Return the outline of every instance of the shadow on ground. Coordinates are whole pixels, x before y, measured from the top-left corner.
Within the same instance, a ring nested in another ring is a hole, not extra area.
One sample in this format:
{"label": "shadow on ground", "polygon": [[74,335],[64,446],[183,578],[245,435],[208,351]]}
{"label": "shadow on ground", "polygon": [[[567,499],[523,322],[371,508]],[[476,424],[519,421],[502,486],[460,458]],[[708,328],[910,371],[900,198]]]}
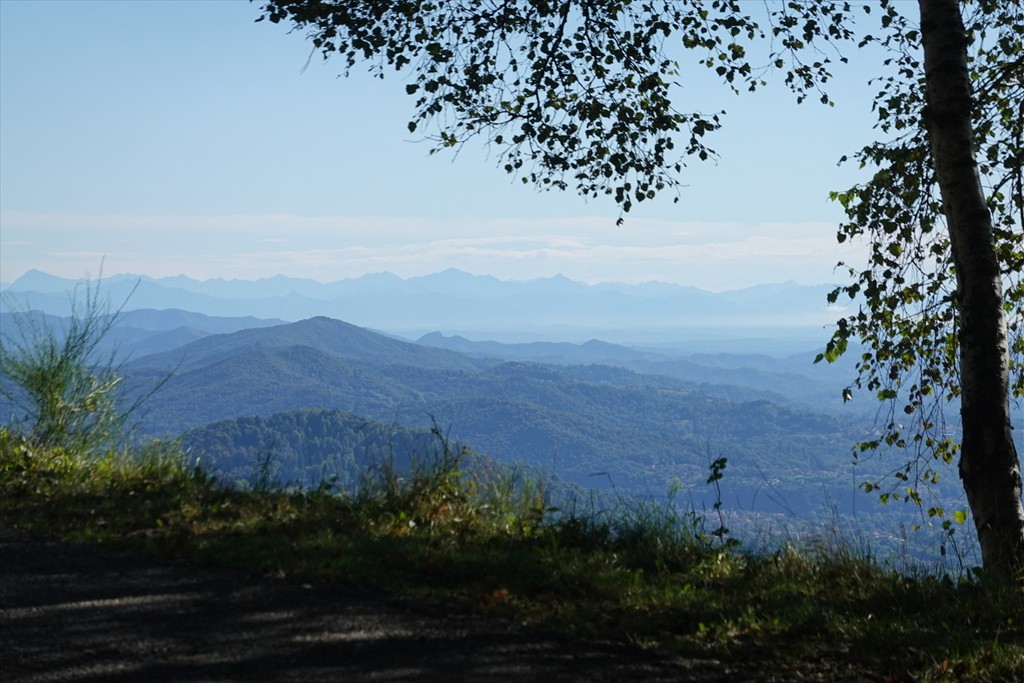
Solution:
{"label": "shadow on ground", "polygon": [[705,682],[735,680],[738,673],[717,662],[659,658],[623,646],[579,642],[493,620],[482,619],[367,592],[200,569],[95,547],[36,537],[17,531],[0,530],[0,680],[23,683],[58,681],[304,681],[510,681],[688,681]]}

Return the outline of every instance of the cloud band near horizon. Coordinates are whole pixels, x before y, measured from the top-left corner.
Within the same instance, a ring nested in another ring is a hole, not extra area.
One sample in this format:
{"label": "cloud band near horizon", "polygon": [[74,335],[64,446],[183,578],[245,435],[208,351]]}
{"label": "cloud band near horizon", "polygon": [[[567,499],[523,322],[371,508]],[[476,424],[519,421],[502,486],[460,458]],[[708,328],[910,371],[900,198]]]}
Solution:
{"label": "cloud band near horizon", "polygon": [[628,218],[621,228],[611,216],[540,219],[479,219],[468,217],[447,221],[410,217],[350,216],[302,216],[285,214],[168,215],[39,213],[8,211],[0,213],[0,280],[8,283],[33,268],[66,278],[97,273],[102,261],[106,275],[126,272],[157,277],[183,274],[198,279],[218,278],[251,280],[280,274],[328,282],[385,270],[406,278],[453,268],[515,281],[560,275],[588,283],[663,281],[716,291],[789,280],[810,284],[841,281],[844,274],[835,272],[837,262],[859,263],[866,256],[862,245],[837,244],[834,225],[819,222],[758,224],[679,222]]}

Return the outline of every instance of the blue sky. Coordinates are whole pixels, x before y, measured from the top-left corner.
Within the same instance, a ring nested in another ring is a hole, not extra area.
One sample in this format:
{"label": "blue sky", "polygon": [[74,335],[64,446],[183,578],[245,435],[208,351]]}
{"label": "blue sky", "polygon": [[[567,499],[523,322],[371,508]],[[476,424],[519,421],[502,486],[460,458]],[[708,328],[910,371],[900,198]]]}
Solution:
{"label": "blue sky", "polygon": [[854,166],[835,167],[837,159],[871,140],[870,65],[845,68],[830,91],[839,104],[833,109],[810,103],[799,106],[781,84],[753,96],[732,96],[698,72],[684,77],[686,105],[729,112],[715,140],[723,159],[685,168],[681,202],[668,198],[640,205],[616,228],[617,208],[610,200],[584,200],[570,193],[540,193],[498,170],[483,144],[469,145],[457,156],[427,156],[427,145],[410,139],[406,126],[411,105],[400,76],[379,81],[360,74],[340,79],[341,65],[312,56],[304,36],[256,19],[259,4],[223,1],[50,2],[43,0],[0,0],[0,280],[8,283],[32,267],[70,278],[103,272],[252,279],[280,274],[330,281],[385,270],[407,277],[453,268],[509,279],[528,279],[559,274],[587,282],[661,280],[719,290],[793,279],[808,284],[837,281],[836,261],[861,262],[862,246],[837,246],[834,233],[842,212],[826,196],[859,180]]}

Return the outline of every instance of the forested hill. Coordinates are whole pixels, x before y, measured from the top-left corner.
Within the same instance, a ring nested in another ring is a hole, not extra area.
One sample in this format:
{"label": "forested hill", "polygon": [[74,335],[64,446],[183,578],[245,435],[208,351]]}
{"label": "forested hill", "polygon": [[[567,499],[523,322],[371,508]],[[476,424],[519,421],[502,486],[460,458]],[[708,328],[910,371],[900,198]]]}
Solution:
{"label": "forested hill", "polygon": [[[241,482],[251,486],[272,484],[295,485],[312,489],[326,482],[347,489],[359,483],[359,478],[377,467],[386,466],[405,472],[411,458],[429,459],[437,456],[444,446],[435,434],[425,429],[407,429],[396,423],[384,423],[335,409],[306,409],[264,417],[250,417],[219,421],[187,432],[182,439],[182,446],[191,458],[195,458],[222,480],[234,483]],[[453,449],[459,449],[459,444],[448,444]]]}
{"label": "forested hill", "polygon": [[254,329],[244,329],[233,333],[209,336],[164,353],[148,355],[133,362],[132,367],[168,370],[173,369],[185,371],[206,366],[247,353],[301,346],[348,361],[355,361],[371,366],[404,365],[420,367],[472,370],[488,364],[454,352],[421,346],[373,332],[341,321],[323,317],[315,317],[298,322]]}
{"label": "forested hill", "polygon": [[772,355],[768,351],[780,351],[778,344],[765,339],[759,353],[724,353],[720,347],[713,352],[695,353],[669,348],[635,348],[592,339],[581,344],[558,342],[503,343],[491,341],[472,341],[458,335],[447,336],[434,331],[417,339],[418,344],[457,351],[473,357],[510,360],[559,365],[595,364],[622,367],[647,375],[664,375],[700,384],[706,390],[717,395],[725,385],[758,393],[776,402],[780,399],[829,412],[860,413],[870,418],[876,406],[849,405],[840,400],[843,388],[848,386],[857,373],[854,360],[860,354],[853,352],[833,363],[813,363],[818,350],[809,347],[796,354]]}
{"label": "forested hill", "polygon": [[770,394],[725,387],[702,387],[676,379],[603,366],[556,366],[469,358],[451,351],[421,347],[329,319],[317,318],[298,323],[204,338],[170,353],[140,358],[128,366],[130,382],[145,386],[181,363],[167,384],[150,400],[142,428],[147,435],[170,436],[217,421],[276,414],[312,408],[329,408],[412,428],[428,428],[432,420],[483,455],[533,466],[586,486],[615,486],[624,492],[663,493],[674,478],[703,492],[710,455],[730,457],[731,492],[751,505],[766,481],[776,482],[792,506],[799,506],[809,484],[832,486],[838,477],[849,497],[849,448],[860,425],[773,401]]}
{"label": "forested hill", "polygon": [[[264,327],[283,324],[283,320],[270,320],[247,316],[215,317],[178,309],[137,309],[121,311],[117,316],[116,322],[102,339],[98,340],[97,355],[108,357],[112,355],[119,358],[126,352],[135,357],[167,351],[209,335],[229,333],[244,329]],[[19,324],[18,315],[5,310],[0,310],[0,329],[9,343],[16,344],[27,341],[22,335],[27,332],[32,335],[31,325]],[[40,324],[40,329],[60,330],[67,329],[68,317],[49,314],[33,309],[28,315]],[[0,307],[11,302],[4,300]]]}

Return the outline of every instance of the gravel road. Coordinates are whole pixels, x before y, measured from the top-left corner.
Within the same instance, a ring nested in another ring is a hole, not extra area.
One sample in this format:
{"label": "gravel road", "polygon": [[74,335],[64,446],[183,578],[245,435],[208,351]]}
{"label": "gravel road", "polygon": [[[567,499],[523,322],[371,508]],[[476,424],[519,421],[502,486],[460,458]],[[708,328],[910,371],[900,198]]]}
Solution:
{"label": "gravel road", "polygon": [[212,571],[82,544],[63,542],[0,528],[0,682],[109,681],[332,681],[548,681],[565,682],[624,681],[717,683],[745,678],[719,662],[659,658],[621,645],[574,641],[496,620],[480,618],[370,592],[257,577],[237,572]]}

